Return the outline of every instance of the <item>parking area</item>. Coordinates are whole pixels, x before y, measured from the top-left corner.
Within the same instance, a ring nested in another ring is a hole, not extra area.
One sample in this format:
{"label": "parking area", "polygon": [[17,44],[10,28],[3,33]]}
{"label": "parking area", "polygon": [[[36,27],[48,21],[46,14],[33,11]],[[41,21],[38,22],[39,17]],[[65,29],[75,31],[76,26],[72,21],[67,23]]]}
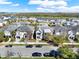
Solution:
{"label": "parking area", "polygon": [[38,47],[34,46],[32,47],[20,46],[14,46],[10,47],[0,46],[0,56],[4,57],[7,56],[16,56],[14,57],[21,56],[28,57],[32,57],[32,53],[37,52],[43,53],[42,54],[46,52],[50,52],[52,50],[57,50],[58,48],[59,47],[50,46],[46,46]]}

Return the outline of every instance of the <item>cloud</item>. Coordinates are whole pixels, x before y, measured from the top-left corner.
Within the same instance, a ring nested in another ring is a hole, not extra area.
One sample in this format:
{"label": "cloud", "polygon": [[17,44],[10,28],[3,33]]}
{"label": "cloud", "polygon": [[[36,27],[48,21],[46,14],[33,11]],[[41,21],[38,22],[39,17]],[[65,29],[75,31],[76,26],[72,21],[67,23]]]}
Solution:
{"label": "cloud", "polygon": [[43,2],[40,0],[30,0],[29,3],[30,4],[41,4]]}
{"label": "cloud", "polygon": [[19,4],[15,3],[17,4],[12,4],[12,6],[19,6],[21,4]]}
{"label": "cloud", "polygon": [[19,4],[18,3],[14,3],[7,0],[0,0],[0,6],[2,4],[3,5],[8,4],[12,6],[19,6]]}
{"label": "cloud", "polygon": [[41,12],[41,11],[54,12],[79,12],[79,6],[70,6],[69,8],[68,3],[69,2],[66,2],[70,0],[29,0],[29,3],[27,4],[34,4],[39,6],[36,8],[36,10]]}
{"label": "cloud", "polygon": [[0,4],[12,4],[12,2],[8,2],[7,0],[0,0]]}
{"label": "cloud", "polygon": [[49,0],[51,1],[47,0],[43,0],[45,1],[39,0],[30,0],[29,3],[30,4],[36,4],[44,6],[54,6],[52,5],[59,6],[67,6],[67,2],[66,2],[63,0]]}
{"label": "cloud", "polygon": [[79,12],[79,6],[72,6],[70,7],[58,7],[46,8],[39,7],[38,6],[37,11],[41,11],[54,12],[65,12],[68,13],[66,12],[72,13],[76,12],[75,13]]}

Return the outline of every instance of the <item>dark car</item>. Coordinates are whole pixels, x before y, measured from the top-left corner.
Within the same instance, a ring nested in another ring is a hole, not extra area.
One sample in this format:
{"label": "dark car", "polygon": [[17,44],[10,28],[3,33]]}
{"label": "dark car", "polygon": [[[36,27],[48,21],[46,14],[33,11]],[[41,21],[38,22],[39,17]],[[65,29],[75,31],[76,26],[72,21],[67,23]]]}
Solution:
{"label": "dark car", "polygon": [[36,45],[37,48],[41,48],[43,46],[41,45]]}
{"label": "dark car", "polygon": [[50,50],[50,55],[54,57],[60,56],[60,53],[58,51],[52,50],[51,52]]}
{"label": "dark car", "polygon": [[33,54],[32,52],[32,56],[37,57],[35,56],[40,57],[42,56],[42,54],[38,52],[34,52]]}
{"label": "dark car", "polygon": [[12,47],[12,45],[7,45],[4,47]]}
{"label": "dark car", "polygon": [[50,53],[47,52],[42,55],[45,57],[50,57],[51,56]]}
{"label": "dark car", "polygon": [[26,48],[32,48],[34,46],[32,45],[27,45]]}

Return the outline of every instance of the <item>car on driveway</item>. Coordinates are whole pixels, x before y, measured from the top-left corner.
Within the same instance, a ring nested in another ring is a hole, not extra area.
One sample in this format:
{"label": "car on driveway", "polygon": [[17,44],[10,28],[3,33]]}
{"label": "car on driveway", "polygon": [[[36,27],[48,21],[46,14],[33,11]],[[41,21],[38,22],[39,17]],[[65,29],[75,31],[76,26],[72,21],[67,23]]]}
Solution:
{"label": "car on driveway", "polygon": [[32,45],[27,45],[26,48],[32,48],[34,46]]}
{"label": "car on driveway", "polygon": [[33,55],[31,56],[36,57],[41,57],[43,55],[39,52],[35,52],[31,54]]}
{"label": "car on driveway", "polygon": [[60,56],[60,53],[58,51],[52,50],[51,49],[50,54],[51,56],[55,57]]}
{"label": "car on driveway", "polygon": [[5,45],[5,47],[12,47],[12,45]]}
{"label": "car on driveway", "polygon": [[43,47],[41,46],[43,45],[37,45],[34,47],[39,48]]}
{"label": "car on driveway", "polygon": [[50,57],[51,56],[49,52],[46,52],[42,55],[45,57]]}

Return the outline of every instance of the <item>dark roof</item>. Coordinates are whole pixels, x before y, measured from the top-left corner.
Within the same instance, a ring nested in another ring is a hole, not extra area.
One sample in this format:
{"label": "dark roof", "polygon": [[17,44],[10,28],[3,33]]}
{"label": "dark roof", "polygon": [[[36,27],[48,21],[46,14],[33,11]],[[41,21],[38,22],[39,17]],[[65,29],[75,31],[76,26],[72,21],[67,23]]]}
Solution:
{"label": "dark roof", "polygon": [[79,32],[79,25],[72,27],[73,32],[76,32],[74,33]]}
{"label": "dark roof", "polygon": [[67,30],[67,29],[61,26],[58,25],[52,28],[52,29],[56,31],[57,32],[61,31],[62,32],[66,32]]}
{"label": "dark roof", "polygon": [[15,24],[11,24],[13,25],[10,25],[4,29],[11,32],[17,29],[19,27]]}
{"label": "dark roof", "polygon": [[33,28],[32,27],[28,25],[23,25],[25,26],[21,26],[17,28],[17,31],[26,32],[32,32],[33,30]]}
{"label": "dark roof", "polygon": [[24,22],[17,22],[13,24],[6,27],[4,31],[6,30],[11,32],[17,29],[19,29],[20,31],[20,28],[22,28],[21,31],[22,29],[24,32],[25,28],[26,28],[30,30],[30,26],[25,25],[28,23]]}

